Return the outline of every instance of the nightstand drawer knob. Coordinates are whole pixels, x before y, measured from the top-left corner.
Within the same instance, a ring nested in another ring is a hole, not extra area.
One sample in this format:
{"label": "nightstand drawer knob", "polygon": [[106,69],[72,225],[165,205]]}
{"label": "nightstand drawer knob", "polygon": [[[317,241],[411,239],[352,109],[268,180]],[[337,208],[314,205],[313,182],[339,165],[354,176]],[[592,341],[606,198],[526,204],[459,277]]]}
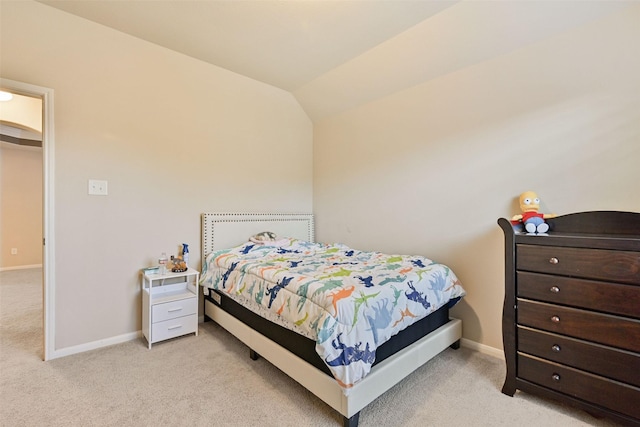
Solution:
{"label": "nightstand drawer knob", "polygon": [[555,323],[559,323],[560,321],[560,320],[559,316],[552,316],[551,319],[551,321]]}
{"label": "nightstand drawer knob", "polygon": [[549,263],[554,264],[558,264],[559,262],[558,258],[553,257],[549,259]]}
{"label": "nightstand drawer knob", "polygon": [[559,345],[555,344],[551,347],[551,348],[553,352],[556,352],[557,353],[561,351],[561,347]]}
{"label": "nightstand drawer knob", "polygon": [[554,286],[550,288],[550,292],[554,293],[558,293],[560,292],[560,288],[556,286]]}
{"label": "nightstand drawer knob", "polygon": [[561,378],[561,376],[559,374],[555,373],[552,375],[552,379],[557,382],[559,382]]}

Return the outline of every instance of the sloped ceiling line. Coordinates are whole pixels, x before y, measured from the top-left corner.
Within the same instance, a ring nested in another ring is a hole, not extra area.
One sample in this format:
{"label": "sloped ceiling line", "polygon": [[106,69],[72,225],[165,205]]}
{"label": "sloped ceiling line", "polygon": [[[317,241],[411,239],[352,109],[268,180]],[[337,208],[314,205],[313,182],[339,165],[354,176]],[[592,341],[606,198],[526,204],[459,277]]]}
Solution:
{"label": "sloped ceiling line", "polygon": [[568,0],[542,1],[436,1],[414,0],[338,1],[315,0],[299,1],[263,0],[228,1],[187,1],[37,0],[44,4],[293,93],[313,122],[485,60],[507,53],[628,7],[633,1],[601,1],[579,2]]}

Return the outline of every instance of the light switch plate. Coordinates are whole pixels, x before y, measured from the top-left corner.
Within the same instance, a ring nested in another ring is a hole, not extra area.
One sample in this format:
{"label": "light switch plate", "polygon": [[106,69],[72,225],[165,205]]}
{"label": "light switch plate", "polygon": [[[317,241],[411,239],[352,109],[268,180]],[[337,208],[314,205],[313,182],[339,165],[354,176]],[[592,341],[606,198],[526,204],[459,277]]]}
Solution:
{"label": "light switch plate", "polygon": [[105,180],[89,180],[88,183],[88,194],[91,195],[107,195],[108,193],[107,181]]}

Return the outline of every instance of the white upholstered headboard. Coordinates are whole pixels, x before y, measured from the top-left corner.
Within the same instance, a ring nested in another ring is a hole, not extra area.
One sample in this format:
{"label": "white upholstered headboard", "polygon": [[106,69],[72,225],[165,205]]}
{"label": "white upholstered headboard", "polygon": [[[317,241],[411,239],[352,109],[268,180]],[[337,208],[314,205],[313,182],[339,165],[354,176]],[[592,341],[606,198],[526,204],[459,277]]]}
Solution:
{"label": "white upholstered headboard", "polygon": [[203,263],[208,254],[215,250],[230,248],[248,241],[249,237],[257,233],[270,230],[280,237],[291,237],[310,242],[314,242],[314,223],[312,214],[259,213],[202,213],[202,257]]}

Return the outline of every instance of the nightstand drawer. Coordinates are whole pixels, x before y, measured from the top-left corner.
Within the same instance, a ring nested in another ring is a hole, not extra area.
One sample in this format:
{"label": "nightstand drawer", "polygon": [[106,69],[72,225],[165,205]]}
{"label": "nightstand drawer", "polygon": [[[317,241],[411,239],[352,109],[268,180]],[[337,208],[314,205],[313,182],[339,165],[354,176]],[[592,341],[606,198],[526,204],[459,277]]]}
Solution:
{"label": "nightstand drawer", "polygon": [[167,320],[189,315],[197,313],[197,299],[194,297],[153,305],[152,310],[152,322],[153,324]]}
{"label": "nightstand drawer", "polygon": [[517,323],[534,328],[608,345],[632,351],[640,352],[640,321],[621,317],[565,307],[556,305],[518,299]]}
{"label": "nightstand drawer", "polygon": [[601,280],[640,285],[640,254],[636,252],[594,249],[589,249],[518,244],[516,254],[517,269],[527,271],[555,274],[567,276]]}
{"label": "nightstand drawer", "polygon": [[519,351],[586,371],[636,386],[640,388],[640,355],[635,353],[568,337],[518,326],[518,347]]}
{"label": "nightstand drawer", "polygon": [[640,286],[612,283],[527,272],[517,271],[518,297],[594,310],[638,318],[640,318]]}
{"label": "nightstand drawer", "polygon": [[533,357],[518,354],[518,376],[524,379],[548,388],[606,407],[623,414],[636,418],[640,418],[640,388],[627,385],[558,364]]}
{"label": "nightstand drawer", "polygon": [[152,324],[152,338],[153,342],[160,341],[190,333],[196,332],[198,323],[197,314],[194,314],[186,316],[172,319]]}

